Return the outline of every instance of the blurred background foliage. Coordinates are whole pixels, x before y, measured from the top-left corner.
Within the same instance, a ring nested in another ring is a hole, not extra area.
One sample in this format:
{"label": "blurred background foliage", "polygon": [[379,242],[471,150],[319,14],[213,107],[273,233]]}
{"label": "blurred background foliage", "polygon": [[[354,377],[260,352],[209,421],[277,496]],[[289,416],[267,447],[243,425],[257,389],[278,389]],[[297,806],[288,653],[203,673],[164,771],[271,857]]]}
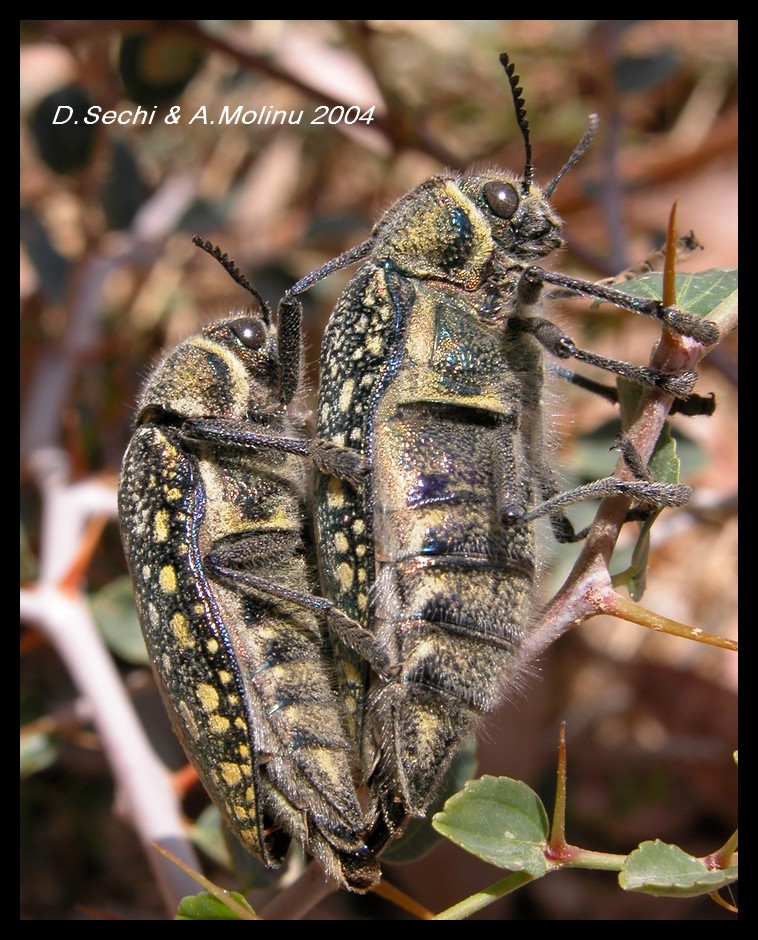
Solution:
{"label": "blurred background foliage", "polygon": [[[497,54],[507,50],[522,78],[538,180],[552,179],[578,141],[591,111],[601,115],[601,131],[591,150],[559,185],[553,202],[566,221],[567,249],[551,264],[592,279],[614,274],[660,245],[671,204],[678,197],[680,232],[692,228],[706,247],[683,270],[737,266],[737,22],[725,20],[150,21],[23,21],[21,32],[21,583],[34,583],[40,551],[39,496],[26,461],[45,447],[64,448],[77,480],[96,476],[114,486],[140,385],[163,348],[247,301],[247,296],[189,240],[195,232],[221,245],[273,305],[295,280],[364,239],[386,206],[432,173],[480,162],[522,169],[524,149]],[[734,656],[598,619],[556,644],[525,688],[485,723],[478,771],[519,777],[551,798],[557,722],[568,720],[570,839],[589,848],[625,853],[644,838],[661,837],[699,855],[719,847],[736,823]],[[121,916],[131,919],[163,916],[139,848],[115,807],[112,780],[83,704],[46,639],[28,627],[22,630],[22,917],[32,919]],[[703,363],[698,391],[717,393],[715,417],[676,421],[692,456],[685,469],[698,494],[692,509],[658,522],[645,607],[725,636],[736,632],[736,338],[730,337]],[[621,893],[612,876],[571,871],[534,885],[480,913],[479,918],[718,918],[727,915],[705,898],[678,903]],[[115,520],[109,522],[86,569],[86,585],[134,698],[170,764],[182,766],[141,653]],[[497,879],[497,873],[445,844],[421,863],[388,868],[387,877],[434,911]],[[561,432],[555,448],[570,480],[601,476],[596,428],[611,416],[608,406],[573,388],[551,400]],[[563,319],[568,332],[606,354],[645,362],[655,335],[654,326],[605,308],[589,314],[585,303]],[[304,299],[309,388],[316,388],[319,341],[331,307],[350,270],[319,283]],[[326,900],[311,917],[404,918],[383,900],[339,895]],[[224,109],[303,111],[300,123],[220,125],[190,118],[203,108],[213,120]],[[81,116],[91,104],[124,115],[142,105],[152,123],[52,124],[61,104]],[[372,122],[311,124],[321,104],[374,110]],[[195,791],[187,812],[196,816],[203,794]],[[543,594],[560,583],[546,570]],[[571,563],[555,553],[556,573]]]}

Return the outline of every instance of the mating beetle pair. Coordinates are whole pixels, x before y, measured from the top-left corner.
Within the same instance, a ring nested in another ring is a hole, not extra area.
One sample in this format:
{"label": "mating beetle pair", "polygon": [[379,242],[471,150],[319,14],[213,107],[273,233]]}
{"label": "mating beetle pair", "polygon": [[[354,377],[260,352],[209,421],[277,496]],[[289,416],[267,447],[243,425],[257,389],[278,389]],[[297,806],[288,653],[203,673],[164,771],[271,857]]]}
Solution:
{"label": "mating beetle pair", "polygon": [[[561,224],[548,202],[559,180],[588,147],[595,120],[564,168],[543,191],[533,181],[528,126],[513,66],[502,56],[527,152],[522,176],[501,172],[436,176],[399,200],[381,219],[368,240],[297,283],[283,298],[275,331],[267,306],[228,263],[227,268],[258,299],[262,313],[215,323],[164,358],[147,385],[124,464],[119,491],[119,515],[142,627],[170,714],[189,756],[232,829],[268,866],[279,864],[292,835],[350,890],[368,890],[379,878],[378,856],[412,818],[424,815],[462,741],[499,700],[532,615],[536,553],[532,521],[548,514],[559,539],[577,538],[561,510],[575,501],[623,492],[653,506],[686,502],[687,487],[610,479],[559,495],[545,454],[542,406],[545,349],[560,358],[576,358],[696,403],[693,374],[673,375],[594,356],[541,317],[543,284],[610,300],[709,345],[718,337],[713,325],[664,306],[542,270],[536,262],[562,245]],[[323,338],[316,438],[309,440],[292,402],[299,384],[299,295],[334,270],[360,261],[360,267],[335,307]],[[365,811],[357,791],[369,788]]]}

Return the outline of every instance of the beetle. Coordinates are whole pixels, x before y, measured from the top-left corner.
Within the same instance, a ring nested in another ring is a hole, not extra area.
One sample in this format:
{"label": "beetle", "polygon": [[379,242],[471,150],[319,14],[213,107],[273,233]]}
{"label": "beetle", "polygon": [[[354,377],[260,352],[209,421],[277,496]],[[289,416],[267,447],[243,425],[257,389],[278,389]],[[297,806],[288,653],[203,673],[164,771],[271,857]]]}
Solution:
{"label": "beetle", "polygon": [[628,483],[612,477],[560,494],[545,451],[542,401],[546,354],[582,361],[676,396],[690,413],[707,413],[707,402],[692,393],[696,373],[670,374],[585,351],[542,315],[544,286],[613,302],[709,346],[719,337],[714,324],[656,301],[641,301],[602,284],[594,284],[544,270],[538,262],[562,246],[561,222],[549,201],[560,179],[586,151],[598,125],[596,117],[559,174],[544,189],[535,184],[528,124],[515,69],[505,53],[502,57],[527,155],[521,175],[502,170],[436,175],[401,198],[378,220],[369,239],[298,281],[284,297],[287,304],[338,268],[361,263],[330,315],[321,347],[317,438],[357,452],[368,467],[367,483],[357,490],[329,473],[318,472],[315,498],[316,538],[323,595],[374,636],[374,648],[360,656],[335,636],[335,664],[348,711],[348,729],[358,743],[371,793],[369,847],[378,852],[401,834],[408,819],[424,815],[460,746],[484,714],[495,708],[512,676],[514,658],[532,616],[537,556],[532,522],[547,514],[560,541],[580,539],[562,510],[572,503],[609,494],[627,494],[646,506],[682,505],[689,498],[689,487],[651,482],[627,441],[621,449],[639,479]]}
{"label": "beetle", "polygon": [[325,619],[335,628],[348,621],[327,601],[317,596],[307,503],[306,454],[357,484],[362,467],[350,454],[336,466],[323,454],[335,451],[306,440],[294,400],[299,382],[299,324],[293,320],[294,308],[283,307],[277,330],[263,299],[220,251],[196,238],[254,296],[262,313],[238,313],[212,323],[168,353],[150,375],[140,399],[134,431],[124,457],[118,491],[119,521],[140,621],[155,675],[177,735],[224,820],[246,848],[270,867],[280,866],[293,836],[316,858],[335,881],[354,891],[366,891],[380,878],[378,864],[365,843],[366,820],[353,783],[357,756],[348,736],[325,642]]}

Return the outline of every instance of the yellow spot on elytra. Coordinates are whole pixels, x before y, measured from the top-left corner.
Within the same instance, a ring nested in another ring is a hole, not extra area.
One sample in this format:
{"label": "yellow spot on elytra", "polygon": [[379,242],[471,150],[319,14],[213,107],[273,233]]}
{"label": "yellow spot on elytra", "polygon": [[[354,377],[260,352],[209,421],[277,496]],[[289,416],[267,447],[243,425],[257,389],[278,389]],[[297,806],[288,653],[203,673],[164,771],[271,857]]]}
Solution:
{"label": "yellow spot on elytra", "polygon": [[365,612],[367,608],[368,604],[368,599],[367,594],[362,592],[358,594],[356,601],[358,607],[361,612]]}
{"label": "yellow spot on elytra", "polygon": [[341,390],[339,400],[339,408],[342,413],[347,413],[350,409],[355,386],[355,379],[349,379],[344,382]]}
{"label": "yellow spot on elytra", "polygon": [[364,557],[366,553],[367,547],[365,543],[362,543],[356,546],[355,554],[359,558]]}
{"label": "yellow spot on elytra", "polygon": [[220,715],[213,715],[209,722],[209,727],[212,732],[218,734],[223,734],[229,731],[230,723],[227,718]]}
{"label": "yellow spot on elytra", "polygon": [[218,641],[214,638],[209,638],[206,645],[207,649],[211,654],[216,653],[219,647]]}
{"label": "yellow spot on elytra", "polygon": [[239,729],[246,730],[247,727],[246,724],[242,718],[238,716],[235,720],[234,725]]}
{"label": "yellow spot on elytra", "polygon": [[154,522],[154,538],[159,542],[163,542],[169,539],[169,512],[165,509],[160,509],[155,513]]}
{"label": "yellow spot on elytra", "polygon": [[359,518],[354,520],[353,525],[353,529],[354,533],[358,534],[362,534],[365,530],[365,521]]}
{"label": "yellow spot on elytra", "polygon": [[164,565],[161,569],[159,576],[159,583],[161,590],[165,593],[175,593],[177,588],[177,583],[176,572],[173,565]]}
{"label": "yellow spot on elytra", "polygon": [[342,484],[337,479],[332,479],[329,483],[327,493],[327,500],[328,508],[332,510],[343,508],[344,503],[344,492]]}
{"label": "yellow spot on elytra", "polygon": [[214,712],[218,708],[219,702],[219,697],[217,691],[210,685],[206,683],[201,683],[197,688],[196,693],[201,703],[204,710],[208,713]]}
{"label": "yellow spot on elytra", "polygon": [[245,759],[249,759],[250,755],[250,750],[247,744],[241,744],[238,749],[240,754],[241,758]]}
{"label": "yellow spot on elytra", "polygon": [[172,488],[167,490],[165,495],[168,502],[176,502],[182,498],[182,490],[178,488]]}
{"label": "yellow spot on elytra", "polygon": [[379,355],[381,352],[381,334],[377,333],[367,337],[365,345],[366,351],[373,355]]}
{"label": "yellow spot on elytra", "polygon": [[172,616],[170,622],[171,629],[178,643],[183,647],[188,649],[193,647],[194,641],[189,628],[189,624],[186,617],[181,612],[175,612]]}
{"label": "yellow spot on elytra", "polygon": [[239,784],[242,778],[242,774],[238,765],[228,762],[224,762],[220,764],[220,770],[223,780],[230,786]]}
{"label": "yellow spot on elytra", "polygon": [[344,553],[348,551],[349,545],[348,541],[345,535],[341,532],[337,532],[334,537],[334,545],[336,549],[339,553]]}
{"label": "yellow spot on elytra", "polygon": [[343,590],[347,590],[353,585],[353,568],[347,563],[341,563],[337,569],[337,575],[340,585]]}
{"label": "yellow spot on elytra", "polygon": [[218,673],[218,677],[221,682],[225,685],[232,681],[233,677],[231,673],[226,670],[220,670]]}

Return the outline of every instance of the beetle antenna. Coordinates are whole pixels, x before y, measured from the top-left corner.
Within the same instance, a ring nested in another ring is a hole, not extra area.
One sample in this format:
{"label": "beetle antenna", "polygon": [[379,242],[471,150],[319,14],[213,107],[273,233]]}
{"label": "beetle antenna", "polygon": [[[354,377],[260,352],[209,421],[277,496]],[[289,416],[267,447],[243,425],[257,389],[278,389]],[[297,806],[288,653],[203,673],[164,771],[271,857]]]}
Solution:
{"label": "beetle antenna", "polygon": [[500,61],[507,74],[513,99],[518,126],[521,131],[525,144],[525,163],[522,188],[525,195],[529,192],[534,176],[534,168],[532,162],[532,153],[529,132],[529,125],[526,117],[525,102],[521,96],[523,89],[519,86],[520,76],[515,74],[515,67],[506,53],[500,53]]}
{"label": "beetle antenna", "polygon": [[237,283],[246,290],[255,298],[261,309],[263,322],[268,326],[271,321],[271,314],[269,306],[256,289],[250,283],[226,253],[222,253],[221,249],[198,235],[192,237],[192,243],[199,247],[216,259],[233,279]]}
{"label": "beetle antenna", "polygon": [[588,148],[599,126],[599,117],[595,114],[590,114],[588,121],[588,126],[581,140],[565,164],[544,191],[545,196],[550,197],[554,191],[558,183],[565,173],[578,161]]}

